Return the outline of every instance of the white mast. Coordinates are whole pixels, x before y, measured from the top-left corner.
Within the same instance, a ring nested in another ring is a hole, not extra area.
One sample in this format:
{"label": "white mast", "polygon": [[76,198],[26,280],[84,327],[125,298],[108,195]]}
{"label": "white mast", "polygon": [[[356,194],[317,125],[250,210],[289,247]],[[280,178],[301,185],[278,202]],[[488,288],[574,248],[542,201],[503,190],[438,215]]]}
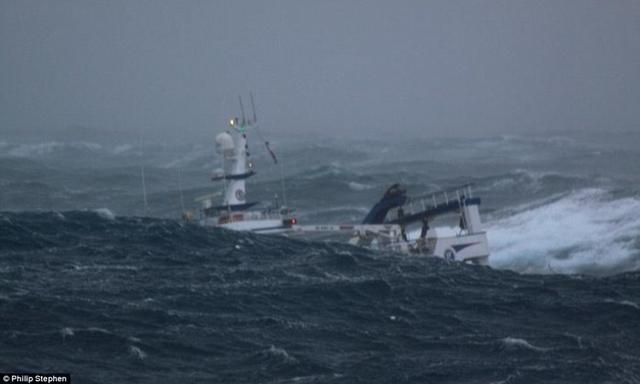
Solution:
{"label": "white mast", "polygon": [[[231,119],[229,123],[233,131],[229,131],[219,134],[216,138],[216,143],[217,151],[223,155],[224,163],[224,172],[222,177],[228,184],[226,186],[222,204],[231,207],[246,204],[246,190],[245,179],[254,173],[248,167],[248,159],[246,130],[246,124],[241,124],[235,119]],[[235,132],[238,136],[234,139],[230,132]]]}

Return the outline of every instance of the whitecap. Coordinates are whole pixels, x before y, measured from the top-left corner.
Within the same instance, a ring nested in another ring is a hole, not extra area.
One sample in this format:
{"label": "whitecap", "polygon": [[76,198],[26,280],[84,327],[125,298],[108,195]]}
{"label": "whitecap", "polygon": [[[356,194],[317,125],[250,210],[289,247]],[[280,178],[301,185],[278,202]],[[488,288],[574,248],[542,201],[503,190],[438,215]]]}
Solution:
{"label": "whitecap", "polygon": [[68,327],[65,327],[60,330],[60,334],[61,333],[63,339],[65,339],[68,337],[74,336],[74,332],[72,328]]}
{"label": "whitecap", "polygon": [[94,209],[93,212],[97,213],[99,216],[105,219],[110,220],[115,220],[115,215],[110,209],[106,208],[96,208],[98,209]]}
{"label": "whitecap", "polygon": [[292,363],[297,362],[297,359],[289,355],[285,349],[276,347],[273,345],[271,345],[268,351],[269,354],[282,358],[285,362]]}
{"label": "whitecap", "polygon": [[548,350],[547,348],[543,348],[535,346],[530,343],[524,339],[511,337],[508,337],[501,339],[501,343],[508,349],[516,349],[514,348],[526,349],[538,352],[544,352]]}
{"label": "whitecap", "polygon": [[113,150],[113,153],[117,155],[122,153],[127,152],[133,149],[133,145],[129,144],[119,144],[121,145],[117,145]]}
{"label": "whitecap", "polygon": [[640,310],[640,306],[636,303],[628,300],[620,300],[606,299],[605,302],[610,303],[612,303],[620,305],[627,306]]}
{"label": "whitecap", "polygon": [[103,148],[100,144],[89,142],[77,142],[63,143],[55,141],[47,142],[35,144],[23,144],[15,146],[6,153],[10,156],[15,157],[27,158],[40,157],[52,154],[53,152],[69,148],[74,149],[82,149],[94,152]]}
{"label": "whitecap", "polygon": [[373,188],[371,185],[355,182],[354,183],[353,181],[348,183],[348,186],[351,190],[356,191],[362,191],[367,190]]}
{"label": "whitecap", "polygon": [[179,157],[163,165],[163,167],[167,169],[178,168],[182,168],[196,161],[204,161],[208,159],[210,155],[208,147],[196,146],[190,150],[192,151],[186,153]]}
{"label": "whitecap", "polygon": [[636,303],[631,301],[625,300],[623,300],[618,302],[619,304],[628,306],[632,307],[636,309],[640,309],[640,306]]}
{"label": "whitecap", "polygon": [[132,265],[102,265],[98,264],[84,265],[80,265],[74,264],[73,266],[74,270],[80,271],[89,270],[96,270],[100,271],[109,270],[119,270],[132,271],[136,271],[140,268]]}
{"label": "whitecap", "polygon": [[129,346],[129,351],[130,355],[140,360],[146,359],[147,355],[143,350],[136,346]]}
{"label": "whitecap", "polygon": [[9,156],[18,157],[30,157],[41,156],[46,155],[63,146],[63,144],[58,142],[52,142],[33,144],[25,144],[16,146],[7,152]]}
{"label": "whitecap", "polygon": [[554,200],[546,201],[540,205],[533,203],[511,215],[489,223],[486,227],[491,251],[490,263],[493,267],[510,269],[531,273],[574,273],[618,271],[635,269],[637,265],[632,256],[638,253],[633,246],[633,242],[640,230],[640,199],[631,197],[612,200],[607,192],[601,189],[584,189]]}

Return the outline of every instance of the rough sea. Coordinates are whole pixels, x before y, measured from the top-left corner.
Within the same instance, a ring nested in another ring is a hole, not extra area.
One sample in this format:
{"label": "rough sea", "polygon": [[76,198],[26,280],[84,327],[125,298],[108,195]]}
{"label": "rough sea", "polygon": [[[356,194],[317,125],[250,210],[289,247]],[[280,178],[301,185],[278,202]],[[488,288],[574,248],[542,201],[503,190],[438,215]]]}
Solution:
{"label": "rough sea", "polygon": [[[220,186],[209,181],[209,173],[221,164],[213,149],[214,131],[209,142],[181,143],[154,141],[48,141],[9,139],[0,142],[0,371],[70,372],[74,383],[640,383],[640,147],[640,133],[593,134],[570,133],[529,136],[498,136],[479,139],[408,138],[395,140],[277,137],[270,142],[281,162],[275,166],[257,136],[249,139],[257,174],[248,184],[248,199],[270,202],[275,194],[293,208],[300,224],[358,223],[390,184],[400,182],[414,195],[472,182],[474,195],[482,197],[481,214],[490,240],[490,267],[464,265],[441,260],[358,248],[334,241],[318,241],[232,232],[183,223],[179,218],[183,209],[197,209],[196,197],[220,191]],[[148,204],[145,208],[141,179],[144,171]],[[282,194],[281,174],[287,191]]]}

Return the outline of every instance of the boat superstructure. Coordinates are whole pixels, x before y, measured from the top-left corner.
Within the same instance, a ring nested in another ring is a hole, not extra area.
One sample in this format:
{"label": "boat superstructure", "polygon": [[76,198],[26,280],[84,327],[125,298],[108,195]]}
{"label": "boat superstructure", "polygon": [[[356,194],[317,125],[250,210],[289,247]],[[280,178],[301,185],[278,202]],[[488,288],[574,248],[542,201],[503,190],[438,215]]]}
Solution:
{"label": "boat superstructure", "polygon": [[[304,233],[331,232],[345,232],[351,235],[349,244],[382,250],[388,250],[417,255],[433,256],[455,261],[484,265],[488,264],[489,252],[487,236],[482,227],[479,211],[481,199],[472,196],[471,184],[428,195],[413,197],[407,195],[405,190],[397,183],[388,188],[381,200],[372,208],[361,224],[355,225],[295,225],[294,230]],[[437,218],[446,215],[458,215],[458,228],[445,227],[431,228],[430,224]]]}
{"label": "boat superstructure", "polygon": [[[245,116],[241,98],[240,103],[242,118],[233,118],[229,120],[227,130],[217,135],[215,140],[216,152],[223,158],[223,168],[212,172],[211,181],[222,183],[223,197],[220,205],[213,205],[212,198],[216,195],[208,195],[196,200],[202,203],[198,220],[200,225],[220,227],[240,231],[250,231],[262,233],[281,233],[291,230],[292,225],[296,224],[296,219],[292,216],[293,210],[280,205],[276,196],[272,205],[263,209],[255,209],[259,202],[247,200],[246,180],[255,175],[254,165],[250,158],[248,139],[248,133],[251,129],[257,132],[257,121],[252,96],[251,103],[253,111],[253,118],[248,120]],[[276,163],[277,161],[267,142],[264,143]]]}

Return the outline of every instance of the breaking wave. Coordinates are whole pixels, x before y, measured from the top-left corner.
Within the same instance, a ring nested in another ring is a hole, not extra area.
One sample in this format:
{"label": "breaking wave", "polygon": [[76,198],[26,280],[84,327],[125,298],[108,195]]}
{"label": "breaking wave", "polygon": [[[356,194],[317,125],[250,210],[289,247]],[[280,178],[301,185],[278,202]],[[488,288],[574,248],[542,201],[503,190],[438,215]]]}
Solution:
{"label": "breaking wave", "polygon": [[94,210],[92,210],[96,213],[101,217],[105,219],[112,220],[116,219],[115,218],[115,215],[110,209],[106,208],[99,208]]}
{"label": "breaking wave", "polygon": [[510,349],[520,348],[529,350],[537,352],[544,352],[548,349],[545,348],[534,346],[524,339],[511,337],[507,337],[501,340],[505,348]]}
{"label": "breaking wave", "polygon": [[55,152],[62,152],[70,150],[84,150],[94,152],[101,150],[104,147],[100,144],[91,142],[73,142],[65,143],[54,141],[50,142],[33,144],[12,144],[4,143],[0,148],[2,151],[0,155],[12,157],[22,157],[27,158],[47,156]]}
{"label": "breaking wave", "polygon": [[635,197],[615,198],[604,189],[583,189],[564,195],[550,198],[538,205],[534,202],[520,208],[513,209],[510,215],[487,224],[487,229],[491,250],[490,265],[499,268],[506,268],[529,273],[584,273],[607,274],[639,269],[640,263],[640,252],[638,239],[640,234],[640,199]]}
{"label": "breaking wave", "polygon": [[373,186],[367,184],[350,181],[352,182],[348,182],[348,186],[351,190],[356,191],[361,191],[368,190],[373,188]]}

